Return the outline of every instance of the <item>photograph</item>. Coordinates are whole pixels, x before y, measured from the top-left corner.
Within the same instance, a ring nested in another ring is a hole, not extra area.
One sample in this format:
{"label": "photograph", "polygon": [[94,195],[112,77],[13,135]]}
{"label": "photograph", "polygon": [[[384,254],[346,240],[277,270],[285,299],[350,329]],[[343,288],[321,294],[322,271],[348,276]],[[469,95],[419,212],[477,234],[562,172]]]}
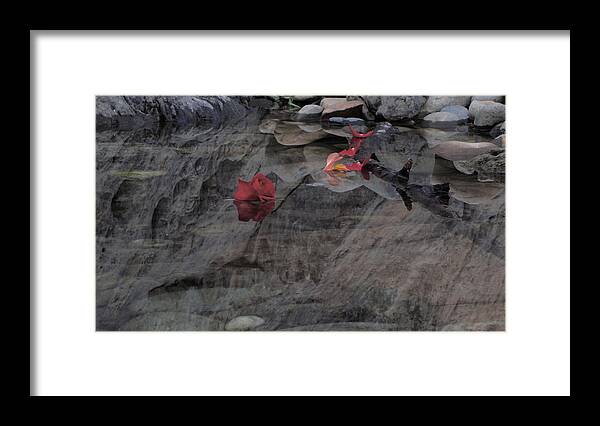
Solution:
{"label": "photograph", "polygon": [[230,96],[96,96],[96,331],[505,331],[505,99],[504,95],[420,96],[332,95]]}

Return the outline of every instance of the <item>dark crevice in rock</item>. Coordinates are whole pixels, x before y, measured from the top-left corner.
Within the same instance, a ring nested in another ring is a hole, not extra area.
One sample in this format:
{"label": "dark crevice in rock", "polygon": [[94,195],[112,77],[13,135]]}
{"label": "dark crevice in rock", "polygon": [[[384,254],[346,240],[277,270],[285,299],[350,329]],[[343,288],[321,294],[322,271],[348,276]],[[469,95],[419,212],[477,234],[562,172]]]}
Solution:
{"label": "dark crevice in rock", "polygon": [[278,209],[282,207],[285,202],[301,185],[305,183],[308,177],[309,176],[305,176],[295,187],[291,189],[289,193],[288,193],[277,207],[273,210],[271,214],[275,213]]}
{"label": "dark crevice in rock", "polygon": [[148,296],[153,296],[169,292],[184,291],[191,288],[202,288],[205,280],[201,277],[187,276],[167,282],[159,286],[155,287],[148,291]]}

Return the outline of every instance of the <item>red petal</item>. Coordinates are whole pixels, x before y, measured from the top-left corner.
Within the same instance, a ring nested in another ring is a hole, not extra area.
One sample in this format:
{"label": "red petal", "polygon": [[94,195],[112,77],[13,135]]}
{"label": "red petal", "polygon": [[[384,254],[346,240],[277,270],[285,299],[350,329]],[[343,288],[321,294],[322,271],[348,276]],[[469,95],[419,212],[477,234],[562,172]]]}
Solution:
{"label": "red petal", "polygon": [[258,194],[260,201],[275,201],[275,193],[276,189],[274,184],[271,180],[261,173],[257,173],[251,180],[251,184],[254,188]]}
{"label": "red petal", "polygon": [[257,222],[262,220],[273,210],[274,206],[274,201],[271,202],[261,203],[246,201],[241,201],[235,200],[234,203],[237,209],[238,213],[238,220],[246,222],[252,220]]}
{"label": "red petal", "polygon": [[366,133],[360,133],[354,130],[352,126],[350,124],[349,127],[351,131],[353,137],[358,138],[365,138],[369,137],[373,135],[374,131],[372,130]]}
{"label": "red petal", "polygon": [[359,149],[363,142],[363,139],[359,138],[352,138],[351,143],[350,141],[350,146],[355,147],[358,149]]}
{"label": "red petal", "polygon": [[332,170],[336,162],[344,158],[338,153],[331,153],[327,158],[326,162],[326,166],[323,170],[328,171]]}
{"label": "red petal", "polygon": [[352,148],[344,150],[339,152],[339,155],[342,156],[354,157],[356,155],[356,151],[357,152],[355,147],[352,147]]}
{"label": "red petal", "polygon": [[271,202],[266,202],[260,203],[258,207],[255,215],[253,219],[253,220],[258,222],[261,221],[274,209],[275,203],[274,201],[269,201]]}
{"label": "red petal", "polygon": [[361,171],[363,166],[362,165],[361,163],[354,163],[347,166],[347,170],[352,171]]}
{"label": "red petal", "polygon": [[238,215],[238,219],[241,221],[247,222],[255,217],[258,209],[258,204],[247,201],[241,201],[235,200],[234,203],[237,209]]}
{"label": "red petal", "polygon": [[357,162],[351,164],[347,166],[347,169],[353,171],[361,171],[362,173],[364,165],[368,163],[369,159],[368,157],[367,159],[366,159],[359,163]]}
{"label": "red petal", "polygon": [[243,180],[238,178],[238,185],[235,192],[234,191],[233,197],[235,200],[244,201],[259,201],[259,194],[256,190],[251,183],[243,181]]}

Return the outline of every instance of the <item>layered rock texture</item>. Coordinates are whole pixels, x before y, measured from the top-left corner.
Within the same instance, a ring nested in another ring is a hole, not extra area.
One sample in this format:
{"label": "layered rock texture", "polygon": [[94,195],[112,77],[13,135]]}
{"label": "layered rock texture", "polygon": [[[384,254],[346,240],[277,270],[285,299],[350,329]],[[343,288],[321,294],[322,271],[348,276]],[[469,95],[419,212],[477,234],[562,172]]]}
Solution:
{"label": "layered rock texture", "polygon": [[250,110],[258,110],[261,106],[252,106],[252,99],[245,97],[207,96],[97,96],[96,101],[96,130],[117,129],[131,129],[156,125],[172,124],[180,126],[186,126],[209,123],[213,126],[217,126],[227,121],[235,121],[247,115]]}
{"label": "layered rock texture", "polygon": [[[232,330],[504,330],[504,185],[479,182],[475,175],[461,174],[449,161],[437,158],[432,148],[437,142],[457,139],[457,135],[380,125],[376,128],[380,140],[374,153],[384,166],[398,171],[410,158],[414,163],[407,192],[413,194],[410,209],[394,185],[373,175],[369,180],[355,175],[335,184],[322,172],[327,156],[347,146],[346,131],[308,125],[304,133],[320,133],[316,139],[296,132],[302,127],[263,117],[261,110],[245,105],[244,99],[192,97],[183,101],[112,98],[99,99],[97,146],[97,297],[97,330]],[[240,222],[232,198],[238,178],[249,179],[259,171],[276,182],[276,206],[262,222]],[[439,183],[449,186],[448,198],[439,200],[426,191]],[[405,101],[407,116],[417,113],[424,100]],[[475,172],[481,164],[464,164]],[[146,122],[164,125],[139,127]],[[193,121],[194,126],[176,126]]]}

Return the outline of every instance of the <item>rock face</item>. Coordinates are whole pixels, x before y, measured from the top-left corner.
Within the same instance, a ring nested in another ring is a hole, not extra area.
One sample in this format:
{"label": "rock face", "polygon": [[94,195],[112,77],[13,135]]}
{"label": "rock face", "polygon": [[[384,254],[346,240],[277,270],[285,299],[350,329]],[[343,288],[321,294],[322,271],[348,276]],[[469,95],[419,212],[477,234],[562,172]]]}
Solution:
{"label": "rock face", "polygon": [[427,100],[422,109],[422,114],[424,115],[435,112],[441,111],[445,107],[455,105],[466,107],[470,104],[471,100],[471,96],[429,96]]}
{"label": "rock face", "polygon": [[[359,176],[340,178],[351,182],[334,185],[322,172],[327,156],[348,146],[345,138],[334,144],[317,142],[302,146],[282,146],[273,134],[259,132],[262,117],[258,112],[218,126],[211,121],[188,128],[169,126],[97,132],[96,221],[96,330],[419,330],[504,330],[504,210],[503,185],[477,182],[477,178],[451,170],[462,198],[454,197],[451,183],[449,198],[436,201],[414,198],[410,211],[397,189],[373,175],[368,181]],[[376,129],[377,143],[367,143],[385,167],[398,170],[411,158],[414,162],[408,186],[415,189],[436,179],[436,157],[420,132],[379,123]],[[276,206],[262,222],[240,222],[232,197],[238,178],[249,180],[258,170],[276,183]],[[264,120],[260,128],[277,133],[278,121]],[[477,197],[477,205],[460,201]]]}
{"label": "rock face", "polygon": [[243,97],[209,96],[96,96],[96,130],[117,129],[133,129],[141,127],[160,125],[167,123],[182,126],[187,126],[209,122],[214,126],[241,119],[251,112],[261,110],[258,106],[249,106],[250,99]]}
{"label": "rock face", "polygon": [[492,126],[505,120],[505,105],[491,101],[480,101],[476,100],[470,104],[469,111],[470,116],[473,117],[475,126],[487,127]]}
{"label": "rock face", "polygon": [[376,116],[391,121],[398,121],[412,118],[416,116],[426,102],[426,98],[423,96],[364,96],[363,99],[369,111]]}

